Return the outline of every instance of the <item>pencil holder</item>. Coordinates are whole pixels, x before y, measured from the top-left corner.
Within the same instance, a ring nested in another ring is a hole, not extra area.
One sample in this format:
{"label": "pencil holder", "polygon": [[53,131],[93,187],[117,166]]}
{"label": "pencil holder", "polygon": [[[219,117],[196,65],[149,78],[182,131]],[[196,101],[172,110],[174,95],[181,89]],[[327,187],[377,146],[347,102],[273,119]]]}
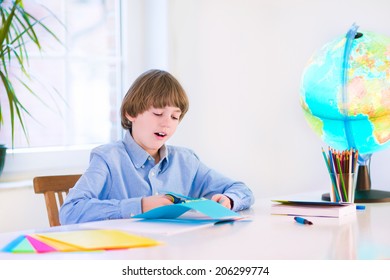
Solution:
{"label": "pencil holder", "polygon": [[332,202],[345,202],[352,203],[354,202],[356,185],[357,179],[357,173],[344,173],[340,174],[336,173],[332,173],[330,174],[332,181],[332,185],[330,194],[330,198]]}

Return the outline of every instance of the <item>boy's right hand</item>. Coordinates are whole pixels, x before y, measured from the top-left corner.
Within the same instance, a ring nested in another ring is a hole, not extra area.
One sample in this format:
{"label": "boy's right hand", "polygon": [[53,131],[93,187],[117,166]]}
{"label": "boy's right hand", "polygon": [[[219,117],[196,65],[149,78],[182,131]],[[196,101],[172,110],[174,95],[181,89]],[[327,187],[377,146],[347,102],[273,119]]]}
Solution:
{"label": "boy's right hand", "polygon": [[143,213],[155,208],[158,207],[166,205],[173,204],[172,200],[168,197],[164,195],[157,195],[153,196],[143,197],[141,201],[142,211]]}

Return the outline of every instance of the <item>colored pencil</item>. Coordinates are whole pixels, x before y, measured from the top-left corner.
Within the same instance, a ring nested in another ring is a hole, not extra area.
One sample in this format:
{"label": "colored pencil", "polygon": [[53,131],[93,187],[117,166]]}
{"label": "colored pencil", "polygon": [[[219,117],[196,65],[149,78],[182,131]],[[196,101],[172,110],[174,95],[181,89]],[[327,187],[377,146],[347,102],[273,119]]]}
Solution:
{"label": "colored pencil", "polygon": [[352,148],[341,151],[338,151],[333,148],[328,147],[328,152],[327,154],[322,147],[322,154],[330,176],[333,188],[334,195],[334,199],[338,202],[347,202],[354,203],[354,189],[356,185],[357,174],[358,170],[358,150]]}
{"label": "colored pencil", "polygon": [[330,176],[332,182],[333,190],[335,194],[336,200],[336,202],[340,201],[339,192],[336,181],[334,176],[332,176],[332,171],[330,165],[330,157],[328,161],[328,159],[325,152],[323,148],[322,147],[322,152],[324,160],[328,170],[328,172]]}
{"label": "colored pencil", "polygon": [[337,155],[336,159],[339,173],[341,184],[342,189],[343,191],[344,197],[343,197],[344,202],[348,202],[348,198],[346,190],[343,176],[343,172],[341,168],[340,161],[340,155]]}

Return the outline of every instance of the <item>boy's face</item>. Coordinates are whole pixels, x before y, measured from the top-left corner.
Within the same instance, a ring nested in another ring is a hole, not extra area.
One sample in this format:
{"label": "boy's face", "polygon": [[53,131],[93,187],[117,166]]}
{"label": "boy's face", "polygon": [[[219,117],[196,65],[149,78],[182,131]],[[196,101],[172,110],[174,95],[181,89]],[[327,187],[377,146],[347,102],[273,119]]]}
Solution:
{"label": "boy's face", "polygon": [[163,145],[174,133],[179,123],[179,119],[182,111],[177,107],[171,107],[167,106],[164,108],[156,108],[152,107],[135,117],[131,117],[128,113],[126,116],[132,123],[132,135],[136,143],[151,155],[155,156]]}

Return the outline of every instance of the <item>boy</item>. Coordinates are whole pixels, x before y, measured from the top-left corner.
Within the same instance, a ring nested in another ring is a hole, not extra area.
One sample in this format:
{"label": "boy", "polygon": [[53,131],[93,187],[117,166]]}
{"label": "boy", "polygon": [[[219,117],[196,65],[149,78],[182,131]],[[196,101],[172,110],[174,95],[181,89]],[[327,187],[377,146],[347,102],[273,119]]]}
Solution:
{"label": "boy", "polygon": [[254,199],[251,190],[244,184],[230,179],[205,166],[191,150],[185,148],[165,145],[166,141],[173,135],[178,125],[188,110],[189,104],[185,91],[172,75],[162,70],[150,70],[138,77],[129,90],[123,100],[121,108],[121,119],[122,127],[127,130],[123,140],[101,146],[94,149],[91,154],[89,167],[69,193],[60,211],[60,224],[69,224],[99,220],[127,218],[160,206],[171,204],[171,199],[163,193],[168,191],[196,198],[205,197],[213,200],[230,209],[236,211],[248,208],[253,204]]}

